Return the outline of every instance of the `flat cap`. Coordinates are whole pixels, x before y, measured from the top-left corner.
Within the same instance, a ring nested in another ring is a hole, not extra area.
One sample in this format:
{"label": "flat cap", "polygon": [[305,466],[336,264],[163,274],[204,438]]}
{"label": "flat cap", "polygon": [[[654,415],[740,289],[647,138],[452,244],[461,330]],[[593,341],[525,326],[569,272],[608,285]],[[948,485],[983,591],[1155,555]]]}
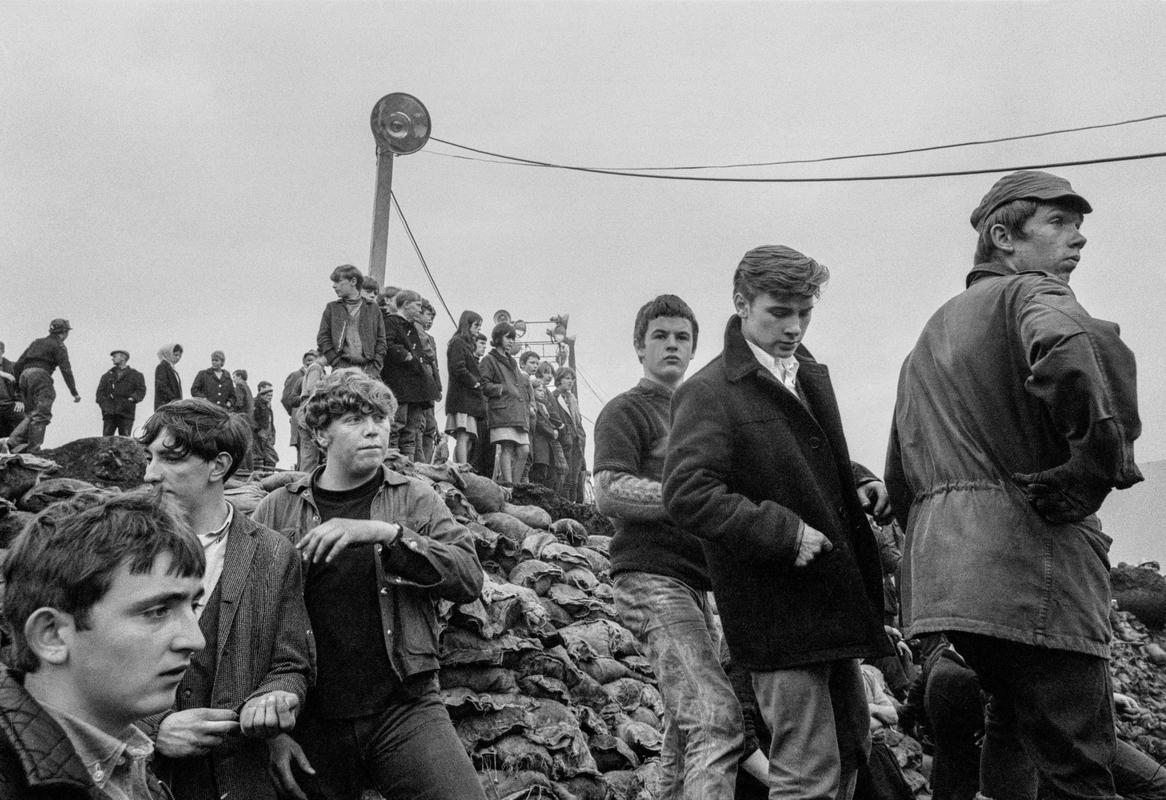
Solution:
{"label": "flat cap", "polygon": [[1018,199],[1050,200],[1071,198],[1083,214],[1093,211],[1087,200],[1074,191],[1070,183],[1065,179],[1043,171],[1021,170],[1002,177],[994,184],[972,213],[970,219],[972,227],[978,231],[980,223],[1000,206]]}
{"label": "flat cap", "polygon": [[127,360],[131,357],[128,351],[123,349],[115,349],[110,352],[111,357],[119,353],[123,354]]}
{"label": "flat cap", "polygon": [[68,331],[72,329],[68,320],[63,318],[58,318],[51,320],[49,327],[50,333],[55,333]]}

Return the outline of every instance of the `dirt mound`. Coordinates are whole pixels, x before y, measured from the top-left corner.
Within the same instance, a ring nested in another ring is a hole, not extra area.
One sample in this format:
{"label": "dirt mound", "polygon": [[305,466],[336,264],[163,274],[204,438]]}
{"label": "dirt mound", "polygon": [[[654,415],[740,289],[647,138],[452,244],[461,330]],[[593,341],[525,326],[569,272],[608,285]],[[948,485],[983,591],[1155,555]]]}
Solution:
{"label": "dirt mound", "polygon": [[115,436],[111,437],[93,437],[76,440],[55,449],[42,451],[38,455],[57,463],[61,468],[53,477],[79,479],[104,487],[115,486],[124,490],[136,488],[143,483],[146,465],[146,450],[133,439]]}

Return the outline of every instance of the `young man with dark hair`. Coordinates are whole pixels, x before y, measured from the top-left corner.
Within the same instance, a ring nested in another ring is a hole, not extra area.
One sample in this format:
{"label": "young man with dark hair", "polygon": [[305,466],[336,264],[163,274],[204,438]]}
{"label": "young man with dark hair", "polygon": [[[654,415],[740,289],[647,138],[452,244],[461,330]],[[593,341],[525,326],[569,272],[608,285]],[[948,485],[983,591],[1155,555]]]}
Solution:
{"label": "young man with dark hair", "polygon": [[426,386],[428,400],[421,404],[424,418],[420,440],[421,461],[432,463],[439,438],[441,434],[434,411],[436,402],[442,400],[443,388],[438,366],[436,342],[429,332],[435,320],[436,310],[428,299],[422,298],[421,311],[415,323],[422,347],[427,375]]}
{"label": "young man with dark hair", "polygon": [[240,406],[239,399],[236,395],[235,385],[232,375],[223,368],[225,363],[225,355],[223,351],[216,350],[211,353],[211,367],[198,372],[191,386],[190,393],[192,398],[203,398],[222,408],[229,410],[239,410]]}
{"label": "young man with dark hair", "polygon": [[303,598],[301,569],[297,553],[285,538],[245,517],[225,499],[224,486],[252,444],[247,421],[202,399],[189,399],[166,404],[147,421],[140,439],[147,451],[146,481],[175,502],[187,523],[196,531],[207,565],[197,617],[208,647],[192,663],[168,712],[143,723],[157,743],[160,775],[168,776],[177,800],[215,800],[223,796],[275,800],[275,789],[266,772],[267,750],[263,740],[291,730],[313,679],[313,642]]}
{"label": "young man with dark hair", "polygon": [[103,427],[102,436],[120,435],[125,436],[131,435],[135,414],[135,407],[145,397],[146,391],[144,376],[137,370],[128,366],[129,354],[126,350],[115,349],[110,354],[114,366],[102,376],[97,387],[96,400],[102,413]]}
{"label": "young man with dark hair", "polygon": [[255,520],[286,534],[300,551],[307,567],[304,597],[319,646],[319,678],[294,736],[273,739],[273,770],[284,793],[299,797],[302,783],[315,798],[357,800],[369,784],[388,797],[425,797],[434,800],[470,800],[484,797],[477,776],[442,704],[437,684],[439,627],[435,608],[441,599],[463,604],[478,597],[484,578],[468,531],[454,519],[440,497],[422,481],[393,472],[384,465],[396,402],[385,384],[348,369],[326,377],[305,404],[305,420],[326,452],[326,465],[266,496],[254,513]]}
{"label": "young man with dark hair", "polygon": [[328,364],[337,369],[355,367],[374,377],[379,377],[384,362],[386,347],[384,319],[375,303],[361,297],[361,288],[364,278],[356,267],[346,264],[333,269],[330,277],[337,299],[327,304],[323,313],[317,335],[317,348],[320,355],[326,358]]}
{"label": "young man with dark hair", "polygon": [[750,671],[760,711],[773,736],[769,754],[769,797],[803,800],[848,800],[853,794],[858,767],[870,753],[869,712],[858,660],[891,652],[882,627],[882,580],[878,549],[865,512],[884,518],[889,512],[884,484],[850,459],[827,369],[814,360],[802,342],[821,288],[830,273],[818,262],[786,246],[765,246],[746,252],[733,277],[733,300],[736,311],[727,326],[723,353],[678,388],[672,402],[672,426],[664,473],[663,498],[668,515],[704,541],[704,551],[727,642],[736,660]]}
{"label": "young man with dark hair", "polygon": [[170,797],[148,768],[154,745],[133,722],[167,708],[194,654],[205,646],[195,615],[205,564],[202,551],[191,532],[154,493],[137,490],[60,514],[51,507],[33,520],[15,542],[4,562],[4,625],[13,642],[9,666],[0,667],[0,795],[27,800],[94,800],[108,797],[155,800]]}
{"label": "young man with dark hair", "polygon": [[17,382],[23,403],[25,416],[9,437],[8,445],[11,452],[35,452],[41,450],[46,430],[52,419],[52,408],[56,398],[52,374],[58,367],[76,404],[82,400],[77,391],[65,343],[71,330],[68,320],[59,318],[51,321],[48,336],[33,341],[16,362],[13,374]]}
{"label": "young man with dark hair", "polygon": [[720,635],[708,597],[711,586],[700,540],[673,523],[664,508],[661,482],[670,429],[670,404],[694,353],[699,329],[691,308],[675,295],[661,295],[640,308],[633,326],[633,344],[644,374],[636,386],[611,400],[602,410],[595,425],[596,508],[611,518],[616,530],[610,553],[616,605],[624,626],[636,633],[653,666],[664,701],[664,736],[661,754],[663,796],[693,800],[730,800],[734,796],[738,763],[744,743],[742,712],[720,660]]}
{"label": "young man with dark hair", "polygon": [[965,290],[945,303],[927,323],[901,369],[886,474],[907,539],[903,568],[903,612],[912,635],[945,632],[991,697],[980,769],[980,797],[1010,797],[1036,784],[1028,757],[1041,775],[1042,795],[1058,798],[1113,798],[1114,724],[1110,667],[1110,607],[1109,540],[1095,514],[1111,490],[1126,488],[1143,479],[1133,456],[1139,429],[1135,359],[1115,324],[1091,317],[1068,286],[1086,241],[1080,229],[1091,206],[1063,177],[1025,169],[995,182],[970,217],[979,241]]}

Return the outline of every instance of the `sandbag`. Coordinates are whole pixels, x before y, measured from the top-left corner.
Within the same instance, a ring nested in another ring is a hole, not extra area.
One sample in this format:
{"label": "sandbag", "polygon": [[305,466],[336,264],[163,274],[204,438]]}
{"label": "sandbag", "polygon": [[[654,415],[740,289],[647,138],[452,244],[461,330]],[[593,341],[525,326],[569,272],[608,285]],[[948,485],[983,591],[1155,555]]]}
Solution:
{"label": "sandbag", "polygon": [[563,571],[558,567],[533,558],[519,563],[511,571],[509,575],[509,582],[513,584],[531,589],[540,596],[546,595],[554,583],[563,577]]}
{"label": "sandbag", "polygon": [[529,703],[529,699],[515,693],[496,694],[475,692],[467,687],[455,687],[441,690],[441,700],[451,717],[456,718],[514,707],[523,708]]}
{"label": "sandbag", "polygon": [[16,503],[19,510],[36,513],[55,503],[70,499],[80,494],[97,493],[107,492],[88,482],[70,478],[50,478],[40,481],[25,492]]}
{"label": "sandbag", "polygon": [[477,520],[479,515],[476,509],[459,489],[449,482],[441,481],[434,484],[433,487],[453,516],[462,520]]}
{"label": "sandbag", "polygon": [[609,573],[611,566],[609,558],[604,554],[594,549],[582,545],[578,550],[588,561],[590,569],[598,576],[602,573]]}
{"label": "sandbag", "polygon": [[591,751],[599,770],[607,776],[613,770],[628,770],[629,780],[631,770],[640,765],[640,759],[628,744],[618,737],[608,734],[591,736],[589,743]]}
{"label": "sandbag", "polygon": [[520,547],[528,536],[539,532],[520,520],[509,514],[501,512],[493,512],[481,514],[481,522],[489,528],[505,536]]}
{"label": "sandbag", "polygon": [[605,535],[590,535],[586,541],[585,546],[600,553],[606,557],[610,558],[610,545],[612,537]]}
{"label": "sandbag", "polygon": [[594,654],[615,658],[640,654],[634,636],[625,628],[614,622],[606,620],[594,620],[585,622],[578,622],[559,630],[568,650],[573,656],[572,647],[585,642]]}
{"label": "sandbag", "polygon": [[462,492],[479,513],[483,515],[494,512],[500,512],[507,501],[505,490],[493,481],[472,472],[458,473],[462,481]]}
{"label": "sandbag", "polygon": [[560,541],[573,546],[579,546],[585,544],[588,538],[587,528],[579,521],[568,518],[564,518],[552,522],[549,527]]}
{"label": "sandbag", "polygon": [[541,559],[544,548],[550,544],[557,544],[558,542],[554,534],[548,531],[538,531],[526,537],[522,543],[521,552],[522,557],[526,558]]}
{"label": "sandbag", "polygon": [[533,742],[521,735],[509,734],[490,744],[480,748],[472,756],[475,767],[481,770],[491,770],[501,773],[507,773],[525,770],[530,770],[550,776],[553,769],[553,760],[547,748]]}
{"label": "sandbag", "polygon": [[578,566],[565,570],[564,575],[563,582],[590,594],[599,584],[599,580],[591,570],[585,567]]}
{"label": "sandbag", "polygon": [[590,561],[575,547],[555,541],[542,548],[540,559],[549,563],[555,564],[565,570],[575,567],[590,568]]}
{"label": "sandbag", "polygon": [[506,735],[514,733],[520,733],[525,729],[526,719],[525,711],[520,707],[511,707],[461,719],[455,725],[457,735],[467,749],[467,753],[472,754],[480,745],[494,742]]}
{"label": "sandbag", "polygon": [[503,512],[513,516],[532,528],[539,529],[548,529],[552,523],[550,515],[545,509],[534,505],[518,505],[506,503],[501,507]]}
{"label": "sandbag", "polygon": [[551,781],[545,774],[529,770],[522,770],[515,772],[504,772],[491,767],[486,767],[485,772],[479,774],[479,780],[485,796],[491,800],[531,800],[535,798],[555,798],[554,788]]}
{"label": "sandbag", "polygon": [[518,680],[518,688],[524,695],[534,698],[546,698],[566,704],[574,701],[569,689],[562,680],[544,675],[534,674],[523,677]]}
{"label": "sandbag", "polygon": [[259,481],[259,485],[265,492],[270,493],[295,481],[306,477],[307,473],[295,471],[280,471],[270,474]]}
{"label": "sandbag", "polygon": [[224,490],[225,497],[235,508],[240,513],[249,516],[254,512],[258,505],[268,494],[259,483],[248,483],[241,486]]}
{"label": "sandbag", "polygon": [[499,667],[443,667],[439,672],[439,680],[442,690],[459,687],[467,688],[480,693],[509,693],[518,691],[518,684],[514,673],[510,670]]}

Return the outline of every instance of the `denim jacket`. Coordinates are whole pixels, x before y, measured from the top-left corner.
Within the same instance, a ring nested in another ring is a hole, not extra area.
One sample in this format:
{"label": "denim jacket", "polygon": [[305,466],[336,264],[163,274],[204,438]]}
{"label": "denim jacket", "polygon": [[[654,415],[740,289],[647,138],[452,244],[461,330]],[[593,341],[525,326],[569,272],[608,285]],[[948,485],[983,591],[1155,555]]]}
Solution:
{"label": "denim jacket", "polygon": [[[371,519],[401,524],[402,535],[389,547],[378,545],[371,549],[376,566],[382,634],[389,659],[400,680],[416,674],[438,669],[439,637],[435,600],[444,599],[462,604],[478,598],[483,584],[483,573],[468,530],[455,520],[439,496],[422,481],[385,469],[382,486],[372,501]],[[323,472],[320,466],[315,472],[270,493],[253,512],[253,520],[286,535],[295,544],[322,521],[312,493],[312,478]]]}

